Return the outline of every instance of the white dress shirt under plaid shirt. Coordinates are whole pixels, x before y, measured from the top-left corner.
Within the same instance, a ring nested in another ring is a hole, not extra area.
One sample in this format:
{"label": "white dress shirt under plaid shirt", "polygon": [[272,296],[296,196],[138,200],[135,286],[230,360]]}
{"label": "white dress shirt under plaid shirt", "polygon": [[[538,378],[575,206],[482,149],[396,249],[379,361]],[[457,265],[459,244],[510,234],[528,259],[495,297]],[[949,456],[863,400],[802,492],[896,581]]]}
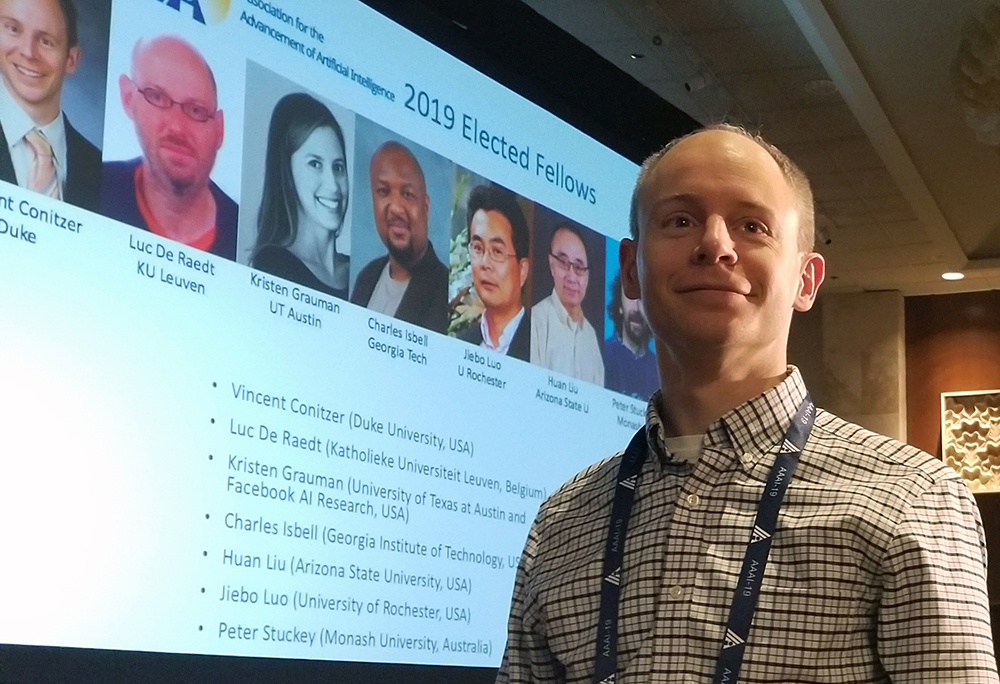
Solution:
{"label": "white dress shirt under plaid shirt", "polygon": [[[942,462],[910,446],[873,433],[821,410],[782,505],[740,676],[742,683],[968,682],[998,684],[991,636],[983,527],[973,497],[964,482]],[[656,394],[650,402],[647,415],[650,455],[644,464],[627,534],[619,615],[618,684],[646,682],[705,683],[712,679],[734,589],[763,487],[779,444],[806,390],[795,368],[780,385],[724,415],[706,433],[700,458],[694,466],[674,460],[663,446]],[[620,453],[581,472],[544,502],[529,534],[516,578],[506,650],[497,682],[590,682],[593,676],[603,557]]]}

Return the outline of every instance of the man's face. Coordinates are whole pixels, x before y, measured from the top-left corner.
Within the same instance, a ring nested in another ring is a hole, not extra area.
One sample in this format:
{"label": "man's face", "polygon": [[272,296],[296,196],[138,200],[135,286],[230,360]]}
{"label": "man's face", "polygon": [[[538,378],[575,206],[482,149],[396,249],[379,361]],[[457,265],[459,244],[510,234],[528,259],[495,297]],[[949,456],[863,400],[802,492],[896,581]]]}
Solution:
{"label": "man's face", "polygon": [[[217,110],[216,95],[211,76],[204,63],[189,45],[171,38],[159,38],[144,46],[135,58],[133,80],[123,75],[119,81],[124,109],[134,123],[148,171],[162,184],[170,186],[177,195],[206,187],[224,134],[222,110]],[[197,120],[184,111],[182,105],[211,115],[204,121]],[[146,99],[151,96],[165,106],[157,107]]]}
{"label": "man's face", "polygon": [[589,278],[587,253],[583,242],[576,234],[566,228],[559,228],[554,234],[551,242],[549,262],[557,296],[565,308],[570,309],[580,307],[585,296]]}
{"label": "man's face", "polygon": [[646,320],[641,299],[629,299],[622,291],[621,298],[622,322],[622,336],[641,345],[648,343],[651,333]]}
{"label": "man's face", "polygon": [[505,215],[495,210],[479,210],[473,216],[469,227],[470,251],[481,251],[476,246],[481,247],[482,258],[473,258],[471,262],[473,281],[476,291],[486,308],[515,312],[521,307],[521,289],[528,275],[529,265],[527,258],[518,259],[513,246],[511,225]]}
{"label": "man's face", "polygon": [[625,239],[621,247],[623,283],[629,296],[642,296],[649,323],[657,340],[684,345],[740,346],[752,353],[772,351],[784,354],[792,311],[809,309],[823,277],[823,259],[817,254],[801,254],[798,247],[799,213],[796,195],[769,154],[754,142],[739,134],[723,131],[707,131],[680,142],[660,160],[639,200],[640,237],[637,245]]}
{"label": "man's face", "polygon": [[403,266],[410,266],[422,257],[428,244],[428,228],[429,200],[422,174],[414,159],[405,150],[395,147],[388,147],[376,153],[372,160],[370,171],[373,208],[377,232],[391,255]]}
{"label": "man's face", "polygon": [[30,115],[34,111],[51,111],[53,117],[58,113],[61,89],[65,76],[75,71],[80,55],[79,47],[69,48],[66,21],[57,0],[0,0],[0,72],[9,91]]}

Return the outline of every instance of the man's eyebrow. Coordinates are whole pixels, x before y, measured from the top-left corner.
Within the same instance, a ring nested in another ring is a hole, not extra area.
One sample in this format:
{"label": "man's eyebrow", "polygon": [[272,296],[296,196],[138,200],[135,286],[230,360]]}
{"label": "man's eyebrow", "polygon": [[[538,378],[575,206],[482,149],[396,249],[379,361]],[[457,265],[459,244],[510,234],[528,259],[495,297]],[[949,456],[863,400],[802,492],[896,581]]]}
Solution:
{"label": "man's eyebrow", "polygon": [[571,257],[563,251],[554,252],[553,256],[560,257],[564,258],[566,260],[576,264],[586,265],[586,259],[575,259]]}
{"label": "man's eyebrow", "polygon": [[[653,208],[671,204],[695,205],[699,205],[703,204],[703,200],[697,195],[692,193],[675,193],[657,199],[653,204]],[[773,215],[774,211],[766,204],[750,199],[737,199],[732,203],[737,207],[741,209],[769,215]]]}

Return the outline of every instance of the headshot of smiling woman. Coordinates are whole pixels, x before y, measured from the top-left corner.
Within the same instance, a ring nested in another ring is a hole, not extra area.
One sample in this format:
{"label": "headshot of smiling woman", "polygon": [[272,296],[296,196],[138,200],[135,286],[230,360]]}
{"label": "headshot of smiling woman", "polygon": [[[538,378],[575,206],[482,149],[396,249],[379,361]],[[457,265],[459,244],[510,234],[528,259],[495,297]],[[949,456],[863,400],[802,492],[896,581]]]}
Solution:
{"label": "headshot of smiling woman", "polygon": [[292,93],[281,98],[274,107],[269,126],[262,197],[257,219],[257,239],[250,259],[253,267],[342,299],[348,298],[349,256],[337,252],[337,241],[343,227],[348,205],[349,185],[344,137],[341,127],[326,106],[308,94]]}

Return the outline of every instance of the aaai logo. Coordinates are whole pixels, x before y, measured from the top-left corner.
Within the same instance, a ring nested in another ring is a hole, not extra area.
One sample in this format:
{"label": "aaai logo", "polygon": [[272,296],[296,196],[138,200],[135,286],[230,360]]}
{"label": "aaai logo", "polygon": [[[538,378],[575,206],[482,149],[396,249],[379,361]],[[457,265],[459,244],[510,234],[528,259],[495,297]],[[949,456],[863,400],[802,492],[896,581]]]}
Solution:
{"label": "aaai logo", "polygon": [[156,0],[175,10],[186,13],[190,11],[190,16],[199,23],[206,24],[206,12],[210,23],[214,24],[223,20],[228,13],[230,0]]}

